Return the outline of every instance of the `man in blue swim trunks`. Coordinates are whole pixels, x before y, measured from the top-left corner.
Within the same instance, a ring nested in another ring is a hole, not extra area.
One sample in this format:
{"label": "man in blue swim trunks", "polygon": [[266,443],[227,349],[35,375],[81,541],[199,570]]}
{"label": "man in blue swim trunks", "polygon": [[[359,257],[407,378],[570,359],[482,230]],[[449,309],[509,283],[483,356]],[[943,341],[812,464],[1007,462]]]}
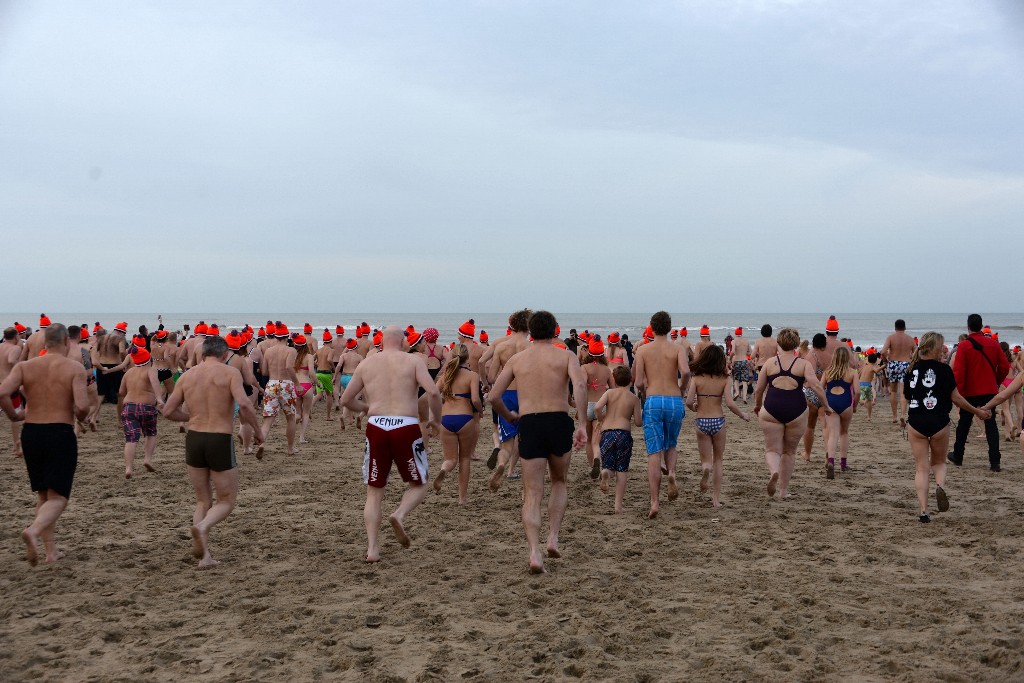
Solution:
{"label": "man in blue swim trunks", "polygon": [[649,457],[648,474],[651,502],[648,518],[653,519],[658,515],[661,480],[664,471],[668,476],[668,500],[674,500],[679,496],[675,475],[678,437],[685,412],[681,392],[685,392],[690,378],[690,372],[686,354],[680,346],[671,342],[667,337],[671,330],[671,318],[667,312],[659,311],[652,316],[650,325],[655,340],[636,349],[634,362],[635,384],[638,391],[644,390],[646,397],[643,410],[644,436]]}
{"label": "man in blue swim trunks", "polygon": [[[488,367],[488,382],[493,384],[504,367],[514,355],[531,347],[528,325],[532,312],[528,309],[523,309],[512,314],[509,318],[509,323],[512,333],[495,348],[493,358]],[[499,415],[498,431],[501,444],[496,467],[489,480],[489,487],[493,492],[499,489],[506,472],[512,473],[519,457],[518,446],[518,426]],[[519,409],[517,385],[514,379],[507,389],[503,391],[501,398],[506,408],[515,414]]]}

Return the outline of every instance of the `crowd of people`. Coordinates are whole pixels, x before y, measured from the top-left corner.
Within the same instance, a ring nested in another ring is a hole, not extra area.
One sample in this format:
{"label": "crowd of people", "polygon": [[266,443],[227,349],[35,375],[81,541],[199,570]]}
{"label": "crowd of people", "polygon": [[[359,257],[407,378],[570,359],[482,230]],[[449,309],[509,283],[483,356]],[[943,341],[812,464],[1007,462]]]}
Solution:
{"label": "crowd of people", "polygon": [[[368,562],[379,562],[384,491],[393,468],[408,486],[388,521],[400,545],[409,546],[406,517],[458,468],[457,501],[465,505],[483,416],[489,404],[494,425],[488,487],[495,492],[508,480],[521,479],[530,572],[544,573],[546,559],[560,557],[559,532],[568,503],[567,476],[572,450],[584,448],[590,475],[605,493],[614,485],[614,512],[622,513],[633,451],[632,426],[643,429],[650,500],[648,519],[658,517],[664,483],[667,500],[678,498],[677,447],[687,408],[692,412],[701,470],[700,488],[719,507],[727,431],[724,407],[744,421],[757,420],[763,433],[767,496],[789,498],[797,451],[809,462],[822,418],[825,478],[850,471],[849,427],[860,405],[870,421],[876,400],[888,397],[892,422],[905,430],[916,465],[915,485],[922,522],[929,522],[930,477],[934,475],[937,510],[947,511],[946,462],[961,466],[974,420],[985,430],[991,471],[1000,472],[1000,421],[1008,439],[1021,438],[1024,358],[971,314],[965,334],[952,346],[937,332],[913,339],[900,319],[880,349],[854,347],[832,315],[823,332],[803,341],[797,329],[763,326],[752,344],[739,327],[719,345],[704,325],[695,344],[664,310],[653,314],[639,344],[614,331],[605,337],[572,329],[565,340],[552,313],[523,309],[509,316],[506,334],[494,342],[469,319],[446,346],[436,328],[390,327],[376,331],[364,321],[349,336],[341,325],[316,336],[310,324],[295,332],[279,321],[227,330],[201,322],[192,330],[140,329],[129,337],[127,323],[65,326],[41,315],[36,331],[18,323],[5,330],[0,350],[0,406],[10,419],[13,451],[23,459],[37,500],[35,520],[21,532],[30,564],[60,560],[53,530],[70,497],[77,461],[77,438],[95,429],[105,403],[113,405],[124,432],[124,478],[132,478],[139,441],[143,443],[143,467],[152,473],[160,417],[183,424],[186,471],[197,496],[192,525],[193,553],[201,569],[217,566],[210,549],[209,531],[232,512],[238,492],[237,439],[243,454],[262,459],[278,418],[284,415],[286,455],[299,456],[318,403],[341,430],[366,428],[363,467]],[[439,439],[444,460],[431,483],[427,456],[430,439]],[[545,480],[550,481],[547,540],[540,543]],[[952,449],[950,413],[959,408]]]}

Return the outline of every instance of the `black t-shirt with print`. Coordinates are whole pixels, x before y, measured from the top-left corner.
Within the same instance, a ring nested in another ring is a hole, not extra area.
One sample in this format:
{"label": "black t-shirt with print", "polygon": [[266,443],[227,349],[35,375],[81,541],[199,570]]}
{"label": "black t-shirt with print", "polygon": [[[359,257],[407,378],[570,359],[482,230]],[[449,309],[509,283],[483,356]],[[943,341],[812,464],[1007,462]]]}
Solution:
{"label": "black t-shirt with print", "polygon": [[951,396],[956,387],[953,371],[948,365],[934,360],[921,360],[907,373],[904,382],[904,394],[908,401],[908,414],[931,415],[949,414],[953,406]]}

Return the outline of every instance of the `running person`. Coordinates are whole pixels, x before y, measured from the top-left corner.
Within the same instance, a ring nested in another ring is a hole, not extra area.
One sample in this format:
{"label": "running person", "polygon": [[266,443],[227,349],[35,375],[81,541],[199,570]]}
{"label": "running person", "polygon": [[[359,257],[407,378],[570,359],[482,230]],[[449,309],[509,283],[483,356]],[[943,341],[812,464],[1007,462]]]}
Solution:
{"label": "running person", "polygon": [[144,440],[144,466],[147,471],[154,472],[153,459],[157,443],[157,423],[158,411],[164,407],[162,388],[157,376],[157,371],[153,366],[150,352],[140,347],[135,347],[130,356],[133,366],[126,371],[122,379],[119,390],[119,397],[122,407],[120,417],[125,439],[124,453],[125,471],[125,479],[131,479],[133,472],[133,465],[139,439]]}
{"label": "running person", "polygon": [[441,442],[444,454],[444,461],[433,483],[434,492],[440,493],[442,484],[447,474],[459,467],[458,497],[459,506],[468,503],[468,490],[471,460],[479,437],[481,412],[480,379],[477,373],[468,369],[469,351],[466,345],[457,343],[452,350],[446,363],[436,381],[442,399],[441,428]]}
{"label": "running person", "polygon": [[826,415],[826,479],[834,480],[835,468],[835,454],[839,452],[842,473],[848,471],[847,459],[849,443],[849,427],[852,415],[856,411],[858,395],[854,391],[853,387],[857,379],[857,373],[850,365],[850,354],[846,346],[840,346],[834,354],[830,365],[824,374],[826,399],[831,412]]}
{"label": "running person", "polygon": [[629,368],[622,364],[616,364],[612,372],[616,386],[604,393],[598,401],[594,411],[602,415],[600,445],[602,471],[600,485],[602,492],[607,493],[609,480],[614,472],[615,479],[614,512],[618,514],[623,512],[623,502],[631,459],[633,444],[631,429],[631,423],[638,427],[642,427],[642,407],[638,397],[628,389],[633,379]]}

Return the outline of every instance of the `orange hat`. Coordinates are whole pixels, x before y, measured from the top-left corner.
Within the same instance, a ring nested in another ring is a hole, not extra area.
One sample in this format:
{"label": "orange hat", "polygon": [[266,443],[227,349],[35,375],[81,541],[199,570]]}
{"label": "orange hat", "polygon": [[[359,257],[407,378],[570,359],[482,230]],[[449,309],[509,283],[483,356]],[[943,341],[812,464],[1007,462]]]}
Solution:
{"label": "orange hat", "polygon": [[351,350],[356,349],[358,345],[355,339],[349,338],[346,342],[346,349]]}
{"label": "orange hat", "polygon": [[308,343],[306,337],[302,334],[296,334],[293,338],[294,345],[299,346],[304,346]]}
{"label": "orange hat", "polygon": [[506,336],[510,336],[512,334],[512,330],[511,327],[507,327],[506,332]]}
{"label": "orange hat", "polygon": [[919,344],[919,340],[918,337],[915,336],[913,339],[913,340],[915,344]]}
{"label": "orange hat", "polygon": [[310,323],[309,324],[308,322],[304,324],[303,331],[307,335],[312,333],[313,329]]}
{"label": "orange hat", "polygon": [[208,331],[208,326],[203,322],[201,322],[195,326],[194,331],[196,335],[206,335]]}
{"label": "orange hat", "polygon": [[44,329],[50,326],[51,322],[47,315],[41,313],[39,323],[39,328]]}
{"label": "orange hat", "polygon": [[742,336],[743,334],[743,328],[741,327],[737,327],[734,331],[735,336]]}
{"label": "orange hat", "polygon": [[265,338],[267,333],[266,332],[265,328],[261,326],[258,330],[257,335],[257,337],[261,339]]}
{"label": "orange hat", "polygon": [[406,335],[410,334],[415,331],[414,325],[410,324],[405,329],[405,331]]}
{"label": "orange hat", "polygon": [[1013,353],[1018,353],[1020,352],[1022,347],[1020,345],[1016,345],[1018,346],[1013,347]]}
{"label": "orange hat", "polygon": [[834,315],[829,317],[829,318],[826,324],[826,332],[838,333],[840,328],[839,329],[839,324]]}
{"label": "orange hat", "polygon": [[101,325],[98,323],[93,326],[92,332],[94,336],[99,330],[103,329]]}
{"label": "orange hat", "polygon": [[335,335],[339,336],[343,336],[345,333],[345,329],[344,327],[340,325],[336,325]]}
{"label": "orange hat", "polygon": [[132,340],[132,344],[137,347],[145,348],[146,344],[146,339],[141,335],[133,335]]}
{"label": "orange hat", "polygon": [[678,331],[674,329],[672,329],[670,335],[672,339],[674,339],[678,338]]}
{"label": "orange hat", "polygon": [[283,339],[287,339],[289,335],[289,331],[286,325],[282,323],[278,322],[275,325],[275,337]]}
{"label": "orange hat", "polygon": [[560,327],[556,322],[556,326],[555,335],[556,337],[560,336]]}
{"label": "orange hat", "polygon": [[982,332],[986,335],[990,335],[992,334],[992,330],[990,326],[986,325],[985,327],[984,325]]}
{"label": "orange hat", "polygon": [[680,329],[680,334],[683,338],[688,336],[688,331],[686,327],[685,326],[681,328]]}
{"label": "orange hat", "polygon": [[605,353],[605,348],[604,344],[599,337],[596,337],[588,343],[588,354],[594,357],[602,357]]}
{"label": "orange hat", "polygon": [[[487,344],[489,340],[489,336],[487,332],[483,330],[481,330],[479,337],[481,343]],[[557,333],[556,331],[556,335],[557,337]]]}
{"label": "orange hat", "polygon": [[469,319],[458,328],[459,335],[465,338],[472,339],[475,337],[475,322],[473,319]]}
{"label": "orange hat", "polygon": [[232,330],[229,334],[225,336],[225,340],[230,350],[239,350],[244,343],[244,337],[234,330]]}
{"label": "orange hat", "polygon": [[207,334],[210,336],[219,336],[220,334],[219,328],[217,324],[213,324],[208,327]]}
{"label": "orange hat", "polygon": [[122,333],[126,333],[128,327],[127,322],[122,321],[115,325],[115,331],[118,331]]}
{"label": "orange hat", "polygon": [[407,337],[407,339],[410,349],[423,340],[423,334],[415,331],[410,331]]}
{"label": "orange hat", "polygon": [[699,332],[700,336],[710,336],[710,330],[709,326],[705,324],[700,328]]}
{"label": "orange hat", "polygon": [[847,345],[849,348],[853,348],[854,346],[854,345],[851,339],[847,339]]}
{"label": "orange hat", "polygon": [[993,333],[992,336],[993,339],[997,341],[998,341],[999,337],[998,333]]}
{"label": "orange hat", "polygon": [[130,354],[131,359],[136,366],[144,365],[150,362],[152,354],[143,347],[139,347]]}
{"label": "orange hat", "polygon": [[23,325],[15,321],[14,326],[18,334],[21,334],[25,332],[27,328]]}
{"label": "orange hat", "polygon": [[81,329],[80,336],[80,340],[88,340],[89,338],[89,332],[87,327],[83,326]]}
{"label": "orange hat", "polygon": [[362,325],[358,325],[356,329],[356,338],[359,339],[365,336],[366,334]]}
{"label": "orange hat", "polygon": [[375,347],[382,347],[383,331],[378,330],[373,334],[372,341]]}
{"label": "orange hat", "polygon": [[43,348],[38,355],[40,357],[45,356],[47,353],[47,349],[45,348]]}
{"label": "orange hat", "polygon": [[156,340],[161,341],[168,337],[168,332],[165,330],[159,330],[152,335]]}
{"label": "orange hat", "polygon": [[568,348],[564,343],[560,342],[556,342],[552,344],[552,346],[563,349],[564,350],[568,350]]}
{"label": "orange hat", "polygon": [[322,338],[323,343],[332,343],[333,338],[329,330],[325,329],[323,333]]}
{"label": "orange hat", "polygon": [[607,339],[610,344],[616,344],[620,342],[621,338],[619,332],[613,332],[609,334]]}
{"label": "orange hat", "polygon": [[643,338],[649,340],[653,340],[655,335],[654,335],[652,327],[649,324],[643,333]]}

